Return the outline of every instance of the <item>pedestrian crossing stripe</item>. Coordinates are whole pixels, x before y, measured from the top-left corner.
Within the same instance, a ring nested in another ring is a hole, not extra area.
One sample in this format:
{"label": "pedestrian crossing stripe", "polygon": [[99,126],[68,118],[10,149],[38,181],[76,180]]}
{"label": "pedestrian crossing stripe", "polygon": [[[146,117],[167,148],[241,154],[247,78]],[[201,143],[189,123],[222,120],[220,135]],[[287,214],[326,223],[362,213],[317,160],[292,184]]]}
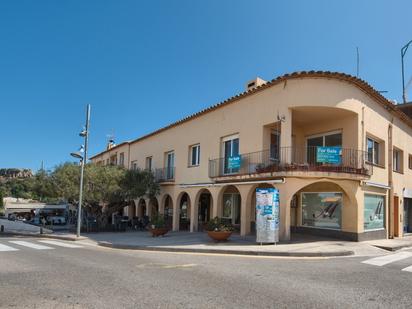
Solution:
{"label": "pedestrian crossing stripe", "polygon": [[53,240],[40,240],[39,242],[51,245],[53,245],[68,248],[82,248],[82,246],[68,243],[61,242]]}
{"label": "pedestrian crossing stripe", "polygon": [[8,241],[11,243],[26,247],[31,248],[38,250],[45,250],[54,249],[54,248],[47,246],[33,243],[25,241]]}
{"label": "pedestrian crossing stripe", "polygon": [[18,251],[19,249],[14,248],[3,244],[0,244],[0,252],[14,251]]}
{"label": "pedestrian crossing stripe", "polygon": [[367,264],[378,266],[382,266],[395,262],[408,258],[412,256],[412,252],[410,252],[404,251],[406,252],[401,252],[393,254],[382,256],[376,257],[362,262],[362,263]]}
{"label": "pedestrian crossing stripe", "polygon": [[412,266],[408,266],[410,267],[403,268],[402,271],[411,272],[412,272]]}

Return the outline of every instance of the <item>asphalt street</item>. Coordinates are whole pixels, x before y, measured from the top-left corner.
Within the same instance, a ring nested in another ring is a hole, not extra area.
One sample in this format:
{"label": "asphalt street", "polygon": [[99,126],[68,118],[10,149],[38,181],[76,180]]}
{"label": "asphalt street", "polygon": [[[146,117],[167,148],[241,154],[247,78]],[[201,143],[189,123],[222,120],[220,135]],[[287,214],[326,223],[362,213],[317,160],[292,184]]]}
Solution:
{"label": "asphalt street", "polygon": [[44,240],[37,238],[10,238],[0,237],[0,308],[7,308],[412,308],[412,269],[407,268],[412,265],[412,250],[405,250],[379,257],[310,258],[284,258],[153,252],[110,249],[88,245],[84,243]]}

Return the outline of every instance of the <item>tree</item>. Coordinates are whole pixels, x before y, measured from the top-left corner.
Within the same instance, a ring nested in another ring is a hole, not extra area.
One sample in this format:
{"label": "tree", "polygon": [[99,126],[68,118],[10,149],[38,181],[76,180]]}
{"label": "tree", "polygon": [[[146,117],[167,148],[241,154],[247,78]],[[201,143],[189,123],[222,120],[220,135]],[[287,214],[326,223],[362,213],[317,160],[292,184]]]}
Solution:
{"label": "tree", "polygon": [[[84,173],[83,204],[85,211],[96,218],[101,225],[105,225],[112,214],[120,210],[129,204],[132,199],[136,199],[145,195],[152,197],[159,193],[159,186],[156,182],[152,173],[148,171],[138,170],[127,170],[121,167],[115,166],[100,166],[93,164],[86,164]],[[36,199],[45,202],[57,202],[62,201],[71,203],[77,205],[79,201],[80,169],[79,164],[65,163],[56,167],[53,171],[49,172],[42,170],[38,171],[34,177],[25,179],[12,179],[0,185],[0,189],[10,196]]]}

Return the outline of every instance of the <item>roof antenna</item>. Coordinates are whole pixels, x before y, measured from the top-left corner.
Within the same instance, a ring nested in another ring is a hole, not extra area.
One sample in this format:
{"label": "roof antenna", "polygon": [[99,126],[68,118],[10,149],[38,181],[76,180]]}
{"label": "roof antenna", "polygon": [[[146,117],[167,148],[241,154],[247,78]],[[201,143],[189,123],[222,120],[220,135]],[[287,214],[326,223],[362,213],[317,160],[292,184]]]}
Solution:
{"label": "roof antenna", "polygon": [[356,47],[357,58],[357,62],[355,63],[357,63],[356,70],[356,77],[359,77],[359,64],[360,62],[359,49],[360,48]]}

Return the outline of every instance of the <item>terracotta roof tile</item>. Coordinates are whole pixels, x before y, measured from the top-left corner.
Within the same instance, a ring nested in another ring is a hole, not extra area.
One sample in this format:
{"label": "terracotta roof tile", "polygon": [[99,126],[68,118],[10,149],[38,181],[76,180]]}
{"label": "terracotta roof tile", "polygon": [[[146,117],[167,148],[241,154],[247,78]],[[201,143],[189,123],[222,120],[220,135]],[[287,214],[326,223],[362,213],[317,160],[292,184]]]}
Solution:
{"label": "terracotta roof tile", "polygon": [[[309,71],[301,71],[283,75],[271,80],[260,86],[235,95],[227,99],[181,119],[175,122],[129,142],[124,142],[115,147],[115,148],[126,143],[132,144],[157,134],[207,113],[214,110],[237,101],[240,99],[279,84],[280,83],[291,79],[314,78],[323,78],[334,79],[348,82],[355,85],[361,90],[374,99],[388,110],[397,116],[411,127],[412,127],[412,120],[392,103],[383,96],[365,81],[354,76],[339,72],[321,71],[316,71],[313,70]],[[95,155],[90,158],[94,158],[108,151],[106,150]]]}

